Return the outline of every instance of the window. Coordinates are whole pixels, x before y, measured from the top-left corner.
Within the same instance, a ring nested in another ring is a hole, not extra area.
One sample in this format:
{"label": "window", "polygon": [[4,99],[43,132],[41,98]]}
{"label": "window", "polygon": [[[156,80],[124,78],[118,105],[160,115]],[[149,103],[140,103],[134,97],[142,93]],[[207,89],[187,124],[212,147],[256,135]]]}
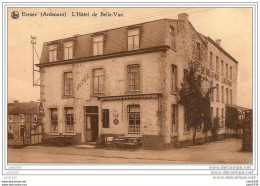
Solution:
{"label": "window", "polygon": [[25,131],[25,125],[24,124],[20,124],[19,127],[19,135],[20,137],[24,137]]}
{"label": "window", "polygon": [[219,117],[219,108],[216,108],[216,117]]}
{"label": "window", "polygon": [[102,35],[97,36],[93,37],[93,55],[102,55],[103,53],[104,48],[104,44],[103,39],[104,41],[104,36]]}
{"label": "window", "polygon": [[128,91],[134,91],[132,92],[139,91],[140,91],[140,66],[138,65],[131,65],[129,66],[128,67]]}
{"label": "window", "polygon": [[189,87],[188,76],[188,70],[184,70],[184,74],[183,83],[185,88],[188,88]]}
{"label": "window", "polygon": [[20,114],[19,117],[20,122],[23,123],[25,121],[25,117],[24,114]]}
{"label": "window", "polygon": [[64,45],[64,60],[73,59],[73,41],[67,41],[69,42],[65,42]]}
{"label": "window", "polygon": [[214,95],[213,82],[210,82],[210,87],[212,88],[210,97],[212,102],[213,100],[214,102]]}
{"label": "window", "polygon": [[230,104],[232,104],[232,90],[230,90]]}
{"label": "window", "polygon": [[224,103],[224,87],[222,85],[221,89],[222,99],[221,97],[221,102]]}
{"label": "window", "polygon": [[200,57],[201,53],[200,43],[197,42],[196,45],[197,46],[196,50],[197,48],[196,53],[196,57],[199,62],[200,60],[201,55]]}
{"label": "window", "polygon": [[140,31],[137,27],[137,29],[134,29],[128,30],[128,50],[132,50],[139,49],[139,46],[140,42],[139,44],[140,36]]}
{"label": "window", "polygon": [[222,108],[221,113],[221,122],[223,126],[224,124],[224,108]]}
{"label": "window", "polygon": [[217,83],[216,88],[216,101],[219,102],[219,85]]}
{"label": "window", "polygon": [[213,120],[213,107],[210,107],[210,110],[211,120]]}
{"label": "window", "polygon": [[13,115],[8,115],[8,122],[13,123]]}
{"label": "window", "polygon": [[172,132],[174,133],[178,133],[178,108],[176,104],[173,104],[172,107]]}
{"label": "window", "polygon": [[64,80],[65,88],[65,92],[64,92],[66,96],[72,96],[73,94],[73,73],[71,72],[67,72],[65,73],[64,74]]}
{"label": "window", "polygon": [[32,116],[32,122],[35,123],[37,122],[37,116],[38,115],[34,114]]}
{"label": "window", "polygon": [[171,46],[174,50],[176,47],[176,42],[175,38],[176,40],[175,32],[175,28],[172,26],[170,26],[170,31],[171,37],[170,35],[171,39],[170,38],[171,42]]}
{"label": "window", "polygon": [[109,128],[109,109],[102,109],[102,127],[105,128]]}
{"label": "window", "polygon": [[222,59],[221,62],[221,74],[224,75],[224,63]]}
{"label": "window", "polygon": [[213,68],[213,54],[214,53],[210,52],[210,68]]}
{"label": "window", "polygon": [[140,132],[140,106],[138,105],[129,105],[128,108],[128,112],[129,128],[129,133],[135,134],[139,134]]}
{"label": "window", "polygon": [[50,115],[51,129],[50,128],[51,132],[58,132],[58,121],[57,108],[51,108],[50,111]]}
{"label": "window", "polygon": [[228,104],[229,103],[228,96],[229,95],[228,88],[226,88],[226,104]]}
{"label": "window", "polygon": [[93,72],[93,90],[94,94],[102,94],[103,92],[103,69],[101,68],[99,69],[94,69]]}
{"label": "window", "polygon": [[232,80],[232,67],[230,65],[230,80]]}
{"label": "window", "polygon": [[173,65],[172,66],[172,91],[177,91],[177,66]]}
{"label": "window", "polygon": [[219,72],[219,58],[220,57],[216,56],[216,72]]}
{"label": "window", "polygon": [[228,64],[226,64],[226,78],[228,78]]}
{"label": "window", "polygon": [[184,130],[186,131],[190,131],[190,125],[188,123],[188,110],[187,106],[184,106]]}
{"label": "window", "polygon": [[9,134],[13,134],[13,124],[8,124],[8,132]]}
{"label": "window", "polygon": [[57,44],[51,44],[53,45],[49,45],[49,62],[52,62],[57,61]]}
{"label": "window", "polygon": [[69,133],[73,133],[74,131],[74,120],[73,109],[72,107],[69,107],[65,108],[65,116],[66,132]]}

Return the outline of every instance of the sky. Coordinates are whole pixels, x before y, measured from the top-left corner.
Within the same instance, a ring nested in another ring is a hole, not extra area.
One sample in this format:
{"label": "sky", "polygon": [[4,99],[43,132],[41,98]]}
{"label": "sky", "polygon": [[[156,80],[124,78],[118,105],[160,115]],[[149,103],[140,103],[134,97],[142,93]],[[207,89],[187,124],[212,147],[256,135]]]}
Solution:
{"label": "sky", "polygon": [[[252,108],[252,9],[248,8],[190,8],[186,7],[182,8],[8,8],[8,103],[18,99],[20,102],[35,101],[39,100],[40,94],[40,90],[39,86],[33,87],[32,72],[32,56],[31,35],[36,36],[36,50],[40,57],[42,48],[43,42],[69,37],[78,34],[85,34],[149,21],[165,18],[170,18],[177,19],[177,14],[186,12],[189,16],[189,20],[198,32],[206,36],[210,36],[213,40],[217,39],[221,39],[221,46],[232,56],[239,62],[238,71],[238,80],[237,105],[243,107]],[[66,13],[66,17],[42,17],[38,14],[42,12]],[[73,17],[71,12],[89,12],[91,16],[94,12],[99,15],[95,17]],[[118,17],[101,17],[99,12],[118,12],[124,16]],[[20,16],[19,19],[12,19],[10,15],[12,11],[18,11]],[[21,16],[22,12],[29,13],[37,13],[37,16]],[[39,63],[36,53],[35,55],[35,63]]]}

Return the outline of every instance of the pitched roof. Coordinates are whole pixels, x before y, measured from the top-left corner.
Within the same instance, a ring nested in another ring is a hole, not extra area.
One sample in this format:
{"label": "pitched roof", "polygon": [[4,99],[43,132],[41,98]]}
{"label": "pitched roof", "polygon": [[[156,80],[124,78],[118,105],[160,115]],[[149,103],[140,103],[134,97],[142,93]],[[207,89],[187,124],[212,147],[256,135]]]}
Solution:
{"label": "pitched roof", "polygon": [[16,103],[8,103],[8,114],[16,115],[21,114],[37,114],[39,113],[39,109],[38,108],[39,102],[23,102],[19,103],[20,102]]}

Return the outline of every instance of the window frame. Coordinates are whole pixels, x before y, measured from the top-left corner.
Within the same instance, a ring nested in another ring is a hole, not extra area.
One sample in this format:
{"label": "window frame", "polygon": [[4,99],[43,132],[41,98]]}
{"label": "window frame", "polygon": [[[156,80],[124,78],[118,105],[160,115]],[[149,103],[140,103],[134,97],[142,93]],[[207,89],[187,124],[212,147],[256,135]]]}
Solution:
{"label": "window frame", "polygon": [[175,29],[171,24],[170,26],[170,30],[171,40],[170,38],[172,48],[175,49],[176,49],[176,34]]}
{"label": "window frame", "polygon": [[[67,60],[74,59],[74,41],[72,40],[70,41],[64,41],[63,45],[64,47],[63,51],[64,49],[64,56],[63,54],[64,60]],[[73,43],[72,44],[71,46],[67,46],[65,45],[69,43]],[[67,53],[67,57],[66,55],[66,51],[68,51]],[[70,55],[71,52],[71,57]]]}
{"label": "window frame", "polygon": [[219,73],[219,58],[220,57],[216,56],[216,72]]}
{"label": "window frame", "polygon": [[[75,127],[73,126],[75,126],[74,119],[74,111],[73,107],[66,107],[64,108],[65,116],[65,132],[68,133],[72,133],[76,132],[74,130]],[[72,113],[67,113],[69,109],[70,109]]]}
{"label": "window frame", "polygon": [[[127,107],[128,123],[128,134],[140,134],[141,132],[141,116],[140,105],[128,105]],[[134,122],[134,130],[133,132],[131,131],[130,133],[130,126],[131,128],[130,121],[130,114],[133,114],[134,116],[133,120]],[[139,111],[140,112],[133,112],[129,111],[131,110],[131,107],[138,107]],[[137,127],[138,123],[137,125],[137,121],[139,121],[139,127]],[[139,118],[137,117],[139,114]]]}
{"label": "window frame", "polygon": [[49,62],[53,62],[58,61],[57,57],[58,59],[58,44],[50,44],[48,47],[48,60]]}
{"label": "window frame", "polygon": [[[73,76],[73,72],[71,71],[67,72],[64,72],[63,77],[64,75],[64,96],[68,97],[72,97],[74,94],[74,87]],[[71,74],[72,78],[67,78],[67,74]],[[67,81],[69,81],[68,83],[67,85]]]}
{"label": "window frame", "polygon": [[178,69],[176,65],[172,64],[171,67],[172,67],[171,70],[171,83],[172,87],[171,91],[174,92],[176,92],[178,89],[178,84],[177,86],[178,82]]}
{"label": "window frame", "polygon": [[[133,29],[128,29],[127,32],[127,41],[128,51],[135,50],[141,49],[140,48],[140,28],[131,28]],[[132,34],[130,35],[131,30],[133,32],[135,31],[133,30],[138,30],[138,34]],[[136,48],[135,42],[135,38],[138,38],[138,45]],[[132,48],[131,49],[129,40],[131,39],[133,44]]]}
{"label": "window frame", "polygon": [[173,134],[177,134],[178,132],[178,105],[176,104],[172,104],[172,132]]}
{"label": "window frame", "polygon": [[[96,35],[94,36],[93,36],[92,40],[93,54],[94,56],[99,55],[103,55],[104,53],[104,35]],[[99,38],[98,37],[102,37],[102,41],[96,41],[94,40]],[[100,51],[99,49],[101,48],[102,50]]]}
{"label": "window frame", "polygon": [[[141,86],[141,72],[140,74],[141,68],[139,64],[132,64],[127,66],[127,88],[128,92],[133,92],[131,93],[140,92]],[[132,67],[134,69],[135,67],[139,67],[137,68],[137,72],[130,72]],[[134,79],[131,79],[132,75],[133,73]],[[134,83],[132,84],[131,85],[131,80]],[[131,88],[129,87],[133,87],[133,89]]]}
{"label": "window frame", "polygon": [[[50,115],[50,132],[53,133],[57,133],[58,131],[58,109],[56,108],[51,108],[49,109]],[[56,109],[56,114],[53,114],[53,113]],[[53,116],[55,116],[54,118],[53,120]],[[54,127],[54,131],[53,129]]]}
{"label": "window frame", "polygon": [[221,75],[224,75],[224,62],[225,61],[221,60]]}
{"label": "window frame", "polygon": [[228,67],[228,63],[226,63],[226,78],[230,77],[228,76],[228,72],[229,68]]}
{"label": "window frame", "polygon": [[[97,69],[93,69],[92,71],[93,77],[92,77],[93,79],[93,83],[92,81],[93,85],[93,94],[103,94],[104,92],[104,69],[102,68],[95,68]],[[98,86],[98,91],[95,91],[95,86],[96,88],[95,84],[95,81],[96,77],[98,79],[98,83],[97,88]],[[102,75],[95,75],[95,71],[97,71],[100,70],[102,71]],[[101,86],[100,83],[100,82],[102,82]]]}
{"label": "window frame", "polygon": [[222,86],[221,89],[221,94],[222,92],[221,98],[221,102],[224,103],[224,99],[225,95],[224,86]]}

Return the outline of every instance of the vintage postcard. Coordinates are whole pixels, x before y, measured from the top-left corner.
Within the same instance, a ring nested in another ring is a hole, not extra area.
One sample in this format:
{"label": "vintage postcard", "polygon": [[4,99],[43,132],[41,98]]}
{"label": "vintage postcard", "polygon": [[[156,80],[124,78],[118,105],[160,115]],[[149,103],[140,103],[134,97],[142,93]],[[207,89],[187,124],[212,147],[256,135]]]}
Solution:
{"label": "vintage postcard", "polygon": [[[255,134],[253,120],[253,51],[254,7],[220,6],[173,6],[157,7],[138,7],[124,6],[120,7],[104,6],[93,6],[86,4],[82,6],[42,5],[36,4],[32,6],[6,5],[4,13],[7,31],[5,40],[8,48],[3,48],[7,55],[4,61],[8,73],[6,77],[8,90],[4,125],[6,152],[5,159],[8,166],[21,165],[20,172],[26,166],[47,166],[51,170],[52,166],[80,164],[84,166],[114,165],[153,166],[170,166],[174,173],[174,166],[203,166],[209,174],[223,174],[237,175],[233,171],[244,171],[244,175],[253,175],[252,171],[255,166],[254,141]],[[33,171],[35,167],[26,168]],[[210,169],[220,169],[215,172]]]}

